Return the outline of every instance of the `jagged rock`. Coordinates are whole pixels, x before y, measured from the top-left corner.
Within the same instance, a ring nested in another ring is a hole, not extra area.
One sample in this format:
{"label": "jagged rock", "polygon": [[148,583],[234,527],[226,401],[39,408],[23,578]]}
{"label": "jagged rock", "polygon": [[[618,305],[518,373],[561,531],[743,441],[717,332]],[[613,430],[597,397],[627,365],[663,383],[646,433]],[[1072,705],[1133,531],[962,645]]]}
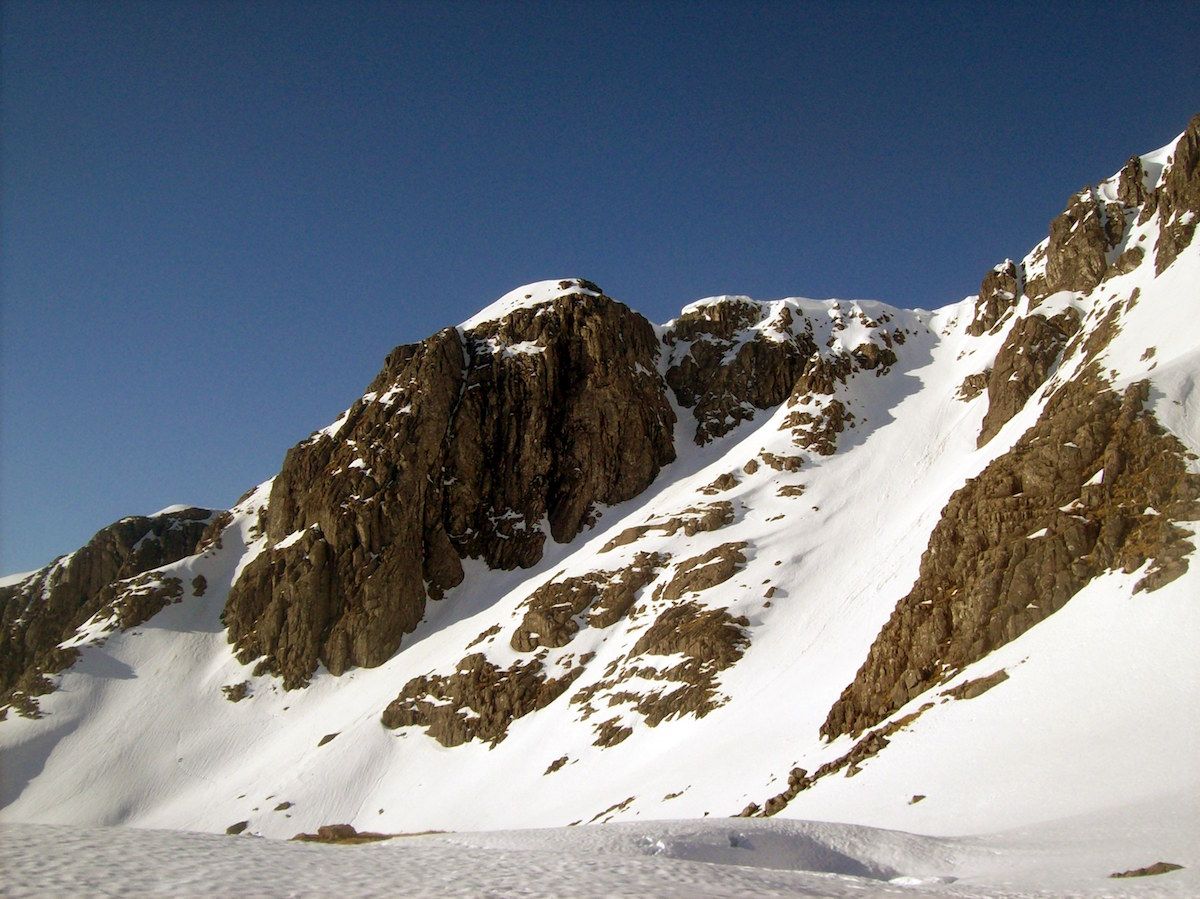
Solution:
{"label": "jagged rock", "polygon": [[450,328],[419,344],[397,348],[364,397],[350,409],[336,434],[322,433],[290,450],[272,490],[266,531],[274,546],[248,565],[231,592],[225,615],[241,659],[265,658],[266,669],[281,675],[287,687],[303,686],[319,661],[337,675],[353,665],[376,666],[390,657],[422,617],[427,596],[436,598],[463,578],[460,557],[481,557],[493,568],[529,566],[541,557],[544,535],[537,523],[547,518],[554,540],[567,542],[591,521],[595,504],[622,502],[640,493],[673,456],[673,417],[656,364],[659,344],[651,324],[625,306],[599,294],[576,293],[535,308],[523,308],[463,333]]}
{"label": "jagged rock", "polygon": [[[707,609],[692,600],[665,609],[636,642],[624,667],[611,666],[604,679],[591,684],[571,697],[571,702],[582,706],[585,719],[596,712],[595,700],[602,694],[608,693],[607,706],[630,704],[652,727],[672,717],[687,715],[702,717],[724,703],[717,690],[717,678],[720,672],[738,661],[749,643],[745,629],[750,623],[744,616],[733,617],[724,609]],[[666,682],[663,689],[644,692],[616,689],[623,683],[634,679]],[[639,664],[633,660],[647,656],[670,657],[683,654],[683,661],[663,669],[650,664]],[[599,735],[615,739],[617,724],[613,718],[613,728],[607,728],[608,722],[596,726]]]}
{"label": "jagged rock", "polygon": [[1156,589],[1187,570],[1188,534],[1173,522],[1200,519],[1200,476],[1188,471],[1183,444],[1159,425],[1147,406],[1148,382],[1131,385],[1121,396],[1110,390],[1093,365],[1090,371],[1063,386],[1051,398],[1039,422],[1002,455],[951,497],[930,539],[914,588],[902,599],[874,643],[856,677],[834,705],[820,731],[827,737],[860,733],[952,673],[1010,641],[1057,610],[1094,577],[1111,568],[1132,572],[1150,560],[1150,569],[1133,589]]}
{"label": "jagged rock", "polygon": [[1045,273],[1029,280],[1025,292],[1035,301],[1061,290],[1088,291],[1099,284],[1107,267],[1107,252],[1115,243],[1106,227],[1107,213],[1103,204],[1093,189],[1089,188],[1071,198],[1065,211],[1052,220],[1046,255]]}
{"label": "jagged rock", "polygon": [[976,445],[983,446],[1022,408],[1033,393],[1044,381],[1058,360],[1069,338],[1079,330],[1079,318],[1070,308],[1050,319],[1032,312],[1014,325],[997,355],[994,366],[988,375],[987,386],[989,405]]}
{"label": "jagged rock", "polygon": [[672,578],[662,589],[662,597],[673,602],[687,593],[703,591],[727,580],[747,562],[743,551],[748,545],[745,541],[722,544],[700,555],[685,560],[678,565]]}
{"label": "jagged rock", "polygon": [[[809,334],[791,335],[785,340],[773,340],[761,332],[735,345],[739,333],[759,323],[763,310],[759,304],[737,298],[727,298],[689,311],[676,320],[663,339],[668,346],[687,345],[687,350],[667,371],[666,379],[681,406],[691,409],[697,421],[695,443],[702,445],[729,432],[739,424],[752,418],[755,410],[776,406],[786,399],[817,348]],[[786,309],[786,322],[776,323],[790,329],[792,315]],[[737,345],[732,360],[726,356]]]}
{"label": "jagged rock", "polygon": [[967,375],[961,383],[957,392],[957,399],[968,402],[979,396],[987,388],[988,380],[992,370],[988,368],[986,371]]}
{"label": "jagged rock", "polygon": [[1118,175],[1117,197],[1124,207],[1135,207],[1140,206],[1147,200],[1149,193],[1145,185],[1145,173],[1139,156],[1131,156]]}
{"label": "jagged rock", "polygon": [[1140,868],[1109,874],[1110,878],[1127,878],[1159,875],[1183,869],[1181,865],[1159,861],[1151,865]]}
{"label": "jagged rock", "polygon": [[564,692],[584,670],[581,665],[555,678],[547,677],[539,660],[515,663],[509,669],[501,669],[487,660],[483,654],[475,653],[462,658],[453,674],[420,676],[409,681],[382,714],[382,724],[389,728],[414,725],[426,728],[429,735],[447,747],[456,746],[475,738],[496,745],[506,737],[509,724],[514,720],[548,705]]}
{"label": "jagged rock", "polygon": [[975,698],[979,696],[1008,679],[1008,673],[1002,669],[989,675],[982,677],[965,681],[953,688],[943,691],[942,695],[955,699],[964,700]]}
{"label": "jagged rock", "polygon": [[[112,603],[116,588],[104,591],[116,582],[192,555],[216,512],[206,509],[190,508],[150,517],[138,516],[125,518],[97,532],[84,547],[53,562],[20,583],[0,588],[0,705],[7,704],[15,688],[28,695],[42,683],[42,675],[61,671],[74,661],[75,653],[57,647],[103,607]],[[144,620],[148,617],[131,608],[124,619],[126,627]],[[146,612],[155,601],[146,596],[141,612]]]}
{"label": "jagged rock", "polygon": [[854,420],[854,415],[848,411],[843,403],[836,399],[831,399],[815,407],[815,411],[795,410],[788,414],[781,426],[781,430],[786,429],[792,431],[793,441],[796,445],[808,451],[827,456],[836,452],[838,435],[845,429],[846,424]]}
{"label": "jagged rock", "polygon": [[691,537],[697,533],[712,531],[729,524],[734,520],[733,505],[728,501],[721,501],[697,507],[692,507],[683,511],[680,515],[642,525],[627,528],[606,543],[599,552],[605,553],[621,546],[629,545],[649,534],[657,532],[666,537],[672,537],[681,530],[685,536]]}
{"label": "jagged rock", "polygon": [[1103,276],[1104,280],[1129,273],[1140,265],[1145,255],[1144,250],[1138,246],[1132,246],[1123,251],[1108,268]]}
{"label": "jagged rock", "polygon": [[1016,303],[1023,290],[1023,277],[1017,265],[1011,260],[1007,260],[987,273],[981,285],[975,307],[974,317],[967,329],[967,333],[973,336],[978,336],[992,329]]}
{"label": "jagged rock", "polygon": [[1164,173],[1163,182],[1155,191],[1156,195],[1147,205],[1157,210],[1162,224],[1156,250],[1156,273],[1161,274],[1192,241],[1200,216],[1200,114],[1196,114],[1175,147],[1171,163]]}
{"label": "jagged rock", "polygon": [[226,699],[235,703],[239,702],[248,696],[250,686],[248,681],[243,681],[236,684],[222,686],[221,689]]}
{"label": "jagged rock", "polygon": [[617,571],[597,571],[559,581],[553,579],[540,587],[522,604],[527,610],[511,639],[511,647],[519,652],[531,652],[542,646],[556,648],[567,645],[579,630],[581,615],[590,608],[595,608],[586,618],[587,625],[599,628],[609,627],[621,619],[632,605],[638,592],[654,579],[659,568],[667,563],[670,557],[659,553],[638,553],[628,567]]}

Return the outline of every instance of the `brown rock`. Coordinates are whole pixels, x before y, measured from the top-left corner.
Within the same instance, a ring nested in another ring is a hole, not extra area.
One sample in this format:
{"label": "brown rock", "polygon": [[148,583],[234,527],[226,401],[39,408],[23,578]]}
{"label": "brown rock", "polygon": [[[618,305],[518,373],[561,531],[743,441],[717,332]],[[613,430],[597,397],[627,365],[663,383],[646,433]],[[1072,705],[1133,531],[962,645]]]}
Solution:
{"label": "brown rock", "polygon": [[[947,676],[1009,642],[1058,609],[1095,576],[1112,568],[1133,572],[1150,560],[1149,570],[1134,588],[1154,590],[1186,571],[1191,536],[1173,522],[1200,518],[1200,475],[1188,472],[1184,448],[1147,410],[1148,383],[1133,384],[1118,396],[1093,368],[1055,393],[1037,424],[950,499],[923,555],[918,580],[899,604],[873,644],[864,665],[831,710],[820,732],[829,738],[862,732]],[[1101,471],[1101,483],[1089,483]]]}
{"label": "brown rock", "polygon": [[[14,689],[23,694],[22,708],[30,708],[30,697],[51,683],[42,676],[60,671],[74,662],[77,652],[58,649],[87,620],[114,601],[121,588],[115,583],[192,555],[216,512],[206,509],[192,508],[152,517],[128,517],[101,530],[81,549],[48,565],[20,583],[0,588],[0,707],[10,703]],[[179,579],[173,579],[158,596],[132,597],[120,622],[126,628],[142,622],[176,596],[172,589]],[[125,585],[131,593],[134,585]]]}
{"label": "brown rock", "polygon": [[319,661],[336,675],[353,665],[376,666],[390,657],[422,617],[427,597],[436,598],[463,578],[460,557],[481,557],[497,569],[529,566],[541,557],[544,536],[536,523],[548,517],[554,539],[565,543],[591,522],[595,504],[621,502],[638,494],[673,457],[673,418],[655,362],[659,344],[651,324],[608,297],[580,293],[482,325],[463,335],[450,328],[421,343],[395,349],[365,397],[351,408],[335,438],[323,433],[291,449],[272,490],[266,531],[273,543],[303,531],[292,545],[266,551],[246,568],[230,595],[225,614],[230,636],[243,660],[266,656],[266,669],[281,674],[287,687],[303,686]]}

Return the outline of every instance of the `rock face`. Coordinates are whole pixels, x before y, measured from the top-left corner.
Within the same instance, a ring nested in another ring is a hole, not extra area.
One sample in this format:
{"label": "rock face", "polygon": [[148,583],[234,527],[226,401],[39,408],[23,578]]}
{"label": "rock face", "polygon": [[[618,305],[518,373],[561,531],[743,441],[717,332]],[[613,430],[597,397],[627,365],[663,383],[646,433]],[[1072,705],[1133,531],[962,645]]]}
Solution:
{"label": "rock face", "polygon": [[1162,226],[1156,250],[1156,271],[1161,274],[1192,241],[1200,216],[1200,113],[1192,119],[1175,148],[1172,162],[1165,172],[1163,182],[1146,201],[1143,216],[1155,210],[1159,213]]}
{"label": "rock face", "polygon": [[481,652],[463,657],[453,674],[424,676],[411,680],[381,715],[383,726],[390,728],[414,725],[425,727],[429,735],[449,748],[476,739],[496,745],[506,737],[508,727],[512,721],[546,706],[567,690],[584,669],[581,665],[556,677],[548,677],[541,662],[535,659],[516,663],[504,670],[487,660]]}
{"label": "rock face", "polygon": [[[193,554],[216,513],[210,509],[190,508],[149,517],[127,517],[97,532],[84,547],[51,563],[22,582],[0,589],[0,706],[13,700],[15,692],[26,698],[46,688],[42,675],[61,670],[73,660],[73,653],[56,648],[105,605],[110,604],[123,586],[116,583]],[[148,607],[131,605],[124,610],[123,625],[132,627],[141,612],[148,618]]]}
{"label": "rock face", "polygon": [[1133,572],[1149,561],[1151,566],[1134,590],[1158,588],[1186,571],[1190,535],[1173,523],[1200,518],[1200,475],[1188,472],[1184,446],[1158,424],[1146,407],[1149,386],[1141,381],[1117,395],[1093,368],[1055,392],[1040,421],[1011,448],[951,497],[923,555],[918,580],[878,635],[857,675],[832,708],[820,732],[827,737],[862,733],[944,678],[1008,642],[1060,608],[1088,582],[1108,569]]}
{"label": "rock face", "polygon": [[1099,284],[1107,267],[1107,253],[1121,237],[1110,222],[1124,221],[1119,204],[1105,204],[1093,188],[1088,188],[1070,199],[1067,209],[1051,222],[1044,274],[1030,279],[1026,292],[1036,300],[1062,290],[1087,291]]}
{"label": "rock face", "polygon": [[1023,290],[1023,275],[1016,264],[1011,260],[1007,260],[987,274],[982,282],[976,304],[974,318],[966,331],[973,336],[979,336],[993,328],[1009,310],[1014,307]]}
{"label": "rock face", "polygon": [[527,567],[542,557],[544,520],[555,541],[568,542],[591,522],[596,504],[622,502],[640,493],[673,457],[673,416],[657,366],[659,343],[650,323],[585,282],[564,282],[566,294],[547,304],[515,310],[465,331],[447,329],[424,342],[395,349],[365,396],[351,408],[336,429],[328,429],[290,451],[272,489],[266,531],[273,547],[248,566],[232,591],[225,613],[230,635],[244,661],[264,656],[263,668],[282,675],[288,687],[302,686],[320,662],[336,675],[353,665],[376,666],[390,657],[421,618],[427,597],[437,598],[462,579],[461,557],[481,557],[492,568]]}
{"label": "rock face", "polygon": [[750,331],[762,321],[762,305],[739,298],[726,298],[686,312],[673,322],[663,341],[674,350],[666,378],[681,406],[692,409],[697,421],[695,443],[703,445],[753,417],[753,411],[777,406],[788,397],[817,347],[809,333],[792,334],[793,316],[787,308],[767,329]]}
{"label": "rock face", "polygon": [[987,377],[989,407],[982,424],[978,445],[983,446],[1023,407],[1034,392],[1044,382],[1061,355],[1068,341],[1079,329],[1079,316],[1069,309],[1049,319],[1035,312],[1023,317],[1014,325],[997,355],[994,366]]}

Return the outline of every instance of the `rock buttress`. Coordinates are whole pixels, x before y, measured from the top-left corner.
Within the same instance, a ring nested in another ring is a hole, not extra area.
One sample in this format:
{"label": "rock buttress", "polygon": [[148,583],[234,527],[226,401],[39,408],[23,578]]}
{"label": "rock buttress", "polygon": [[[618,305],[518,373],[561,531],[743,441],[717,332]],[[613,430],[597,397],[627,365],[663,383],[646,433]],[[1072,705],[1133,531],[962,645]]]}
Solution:
{"label": "rock buttress", "polygon": [[14,691],[27,696],[44,685],[43,675],[59,671],[71,663],[74,655],[57,647],[111,599],[110,584],[193,555],[215,513],[209,509],[190,508],[150,517],[127,517],[97,532],[85,546],[43,568],[20,583],[0,589],[0,705],[12,701]]}
{"label": "rock buttress", "polygon": [[320,662],[336,675],[355,665],[374,667],[389,658],[422,617],[427,597],[437,598],[462,580],[461,557],[478,557],[494,568],[528,567],[541,559],[545,521],[554,540],[567,543],[594,520],[595,505],[621,502],[639,494],[673,457],[673,416],[657,366],[658,341],[650,323],[608,297],[579,292],[532,308],[522,308],[465,332],[449,328],[419,344],[400,347],[390,355],[384,369],[340,424],[291,449],[272,490],[266,529],[271,547],[249,565],[233,588],[225,613],[230,637],[243,661],[263,657],[263,669],[282,675],[288,687],[302,686]]}
{"label": "rock buttress", "polygon": [[1087,377],[1068,383],[1051,398],[1040,420],[1018,442],[951,497],[922,557],[919,578],[878,635],[856,677],[833,706],[820,732],[827,737],[860,734],[951,674],[1009,642],[1057,610],[1093,578],[1111,568],[1132,572],[1151,561],[1135,590],[1156,589],[1186,571],[1190,535],[1172,522],[1200,518],[1200,476],[1187,472],[1184,446],[1159,425],[1145,406],[1149,387],[1142,381],[1117,395],[1101,380],[1093,366]]}

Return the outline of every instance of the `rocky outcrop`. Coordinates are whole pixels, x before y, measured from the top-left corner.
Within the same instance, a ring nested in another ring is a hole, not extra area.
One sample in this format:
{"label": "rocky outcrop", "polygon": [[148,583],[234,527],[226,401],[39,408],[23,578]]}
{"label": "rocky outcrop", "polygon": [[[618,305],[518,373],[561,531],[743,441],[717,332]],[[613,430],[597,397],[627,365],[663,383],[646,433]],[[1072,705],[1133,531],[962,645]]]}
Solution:
{"label": "rocky outcrop", "polygon": [[726,581],[746,563],[744,552],[748,544],[742,541],[723,544],[697,556],[685,560],[678,565],[673,576],[661,589],[659,596],[673,603],[688,593],[703,591]]}
{"label": "rocky outcrop", "polygon": [[1030,279],[1025,291],[1035,301],[1062,290],[1086,292],[1098,285],[1102,279],[1108,264],[1107,253],[1121,238],[1115,222],[1125,222],[1119,203],[1106,204],[1093,188],[1088,188],[1070,198],[1067,209],[1051,221],[1044,273]]}
{"label": "rocky outcrop", "polygon": [[1023,290],[1023,276],[1017,265],[1011,260],[1007,260],[987,274],[982,282],[975,306],[974,318],[967,328],[967,333],[973,336],[978,336],[992,329],[1015,305]]}
{"label": "rocky outcrop", "polygon": [[483,654],[473,653],[462,659],[452,674],[422,676],[410,680],[382,714],[382,722],[385,727],[420,726],[426,728],[429,735],[448,748],[476,739],[496,745],[504,739],[512,721],[548,705],[564,692],[584,670],[583,665],[573,668],[556,677],[547,676],[541,661],[534,659],[516,663],[504,670],[487,660]]}
{"label": "rocky outcrop", "polygon": [[701,506],[688,508],[679,514],[656,520],[649,523],[624,529],[601,548],[600,553],[609,552],[619,547],[631,544],[650,534],[666,537],[673,537],[681,531],[688,538],[698,533],[716,530],[733,522],[734,518],[733,504],[728,501],[719,501]]}
{"label": "rocky outcrop", "polygon": [[1013,326],[998,353],[993,367],[987,377],[988,407],[977,442],[982,447],[1023,407],[1038,387],[1042,385],[1058,361],[1068,341],[1079,329],[1079,316],[1069,309],[1049,319],[1034,312],[1022,318]]}
{"label": "rocky outcrop", "polygon": [[727,298],[692,309],[675,320],[663,339],[666,345],[678,351],[665,377],[681,406],[691,409],[697,421],[694,441],[700,446],[727,433],[743,422],[752,419],[755,411],[779,406],[788,396],[817,348],[810,334],[792,335],[793,314],[786,308],[770,329],[751,330],[762,320],[763,308],[759,303],[739,298]]}
{"label": "rocky outcrop", "polygon": [[[57,648],[91,617],[114,600],[121,581],[192,555],[215,513],[209,509],[189,508],[153,516],[127,517],[97,532],[84,547],[59,559],[17,584],[0,589],[0,706],[8,703],[15,693],[28,696],[47,688],[43,675],[61,670],[74,660],[75,653]],[[121,623],[126,626],[143,621],[159,607],[129,606]],[[142,602],[152,604],[156,601],[144,595]]]}
{"label": "rocky outcrop", "polygon": [[340,424],[291,449],[272,488],[266,531],[273,546],[248,566],[232,591],[225,613],[230,636],[244,662],[261,657],[264,669],[281,675],[288,687],[303,686],[320,661],[335,675],[354,665],[375,666],[389,658],[421,618],[427,598],[437,598],[462,579],[461,558],[480,557],[492,568],[529,567],[542,556],[545,521],[554,540],[568,542],[593,520],[595,505],[622,502],[640,493],[673,456],[673,417],[657,367],[659,344],[652,326],[642,317],[579,281],[566,295],[535,308],[519,308],[464,332],[449,328],[424,342],[395,349],[366,395],[347,412]]}
{"label": "rocky outcrop", "polygon": [[659,553],[638,553],[628,567],[617,571],[594,571],[581,576],[549,581],[537,589],[522,605],[527,609],[511,640],[511,647],[518,652],[531,652],[541,647],[559,648],[567,645],[579,631],[584,613],[591,610],[582,623],[599,628],[610,627],[622,618],[633,604],[639,591],[653,580],[659,569],[667,563],[670,557]]}
{"label": "rocky outcrop", "polygon": [[918,580],[899,604],[873,644],[856,677],[833,706],[820,732],[827,737],[861,733],[946,677],[1010,641],[1056,611],[1093,578],[1111,569],[1133,572],[1150,563],[1134,590],[1157,589],[1186,570],[1190,535],[1173,522],[1200,519],[1200,475],[1188,472],[1183,444],[1160,426],[1146,406],[1149,386],[1143,381],[1118,394],[1110,389],[1094,367],[1055,392],[1040,420],[1014,446],[951,497],[923,555]]}
{"label": "rocky outcrop", "polygon": [[[644,718],[647,725],[655,726],[670,718],[686,715],[704,716],[725,703],[718,690],[718,674],[740,660],[750,642],[745,630],[750,622],[743,616],[734,617],[725,609],[706,608],[694,601],[687,601],[664,609],[636,642],[624,663],[610,666],[605,678],[591,684],[571,697],[571,702],[580,705],[585,719],[595,714],[601,706],[600,697],[607,696],[602,707],[611,708],[627,705]],[[608,719],[596,725],[597,738],[595,745],[605,747],[613,745],[629,735],[616,719]],[[661,689],[622,690],[620,686],[632,680],[664,683]],[[653,657],[673,657],[684,656],[682,661],[662,667],[653,663]]]}
{"label": "rocky outcrop", "polygon": [[1175,147],[1171,163],[1164,173],[1163,182],[1149,199],[1145,208],[1158,211],[1162,227],[1156,249],[1156,272],[1161,274],[1191,242],[1200,218],[1200,113],[1191,122]]}

